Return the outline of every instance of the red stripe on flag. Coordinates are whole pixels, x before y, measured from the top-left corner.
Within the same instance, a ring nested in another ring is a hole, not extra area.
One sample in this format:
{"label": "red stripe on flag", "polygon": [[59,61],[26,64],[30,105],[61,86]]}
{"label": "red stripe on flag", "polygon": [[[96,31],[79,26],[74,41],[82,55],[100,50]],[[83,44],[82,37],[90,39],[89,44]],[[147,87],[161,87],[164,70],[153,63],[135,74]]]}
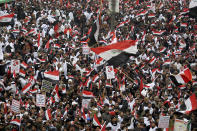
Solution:
{"label": "red stripe on flag", "polygon": [[190,99],[192,106],[192,110],[193,110],[197,109],[197,102],[196,95],[194,93],[191,97],[190,95]]}
{"label": "red stripe on flag", "polygon": [[132,40],[125,40],[125,41],[114,43],[116,44],[109,45],[104,47],[92,48],[90,49],[93,51],[97,54],[99,54],[106,51],[113,49],[122,50],[126,49],[133,45],[133,47],[136,43],[136,41]]}

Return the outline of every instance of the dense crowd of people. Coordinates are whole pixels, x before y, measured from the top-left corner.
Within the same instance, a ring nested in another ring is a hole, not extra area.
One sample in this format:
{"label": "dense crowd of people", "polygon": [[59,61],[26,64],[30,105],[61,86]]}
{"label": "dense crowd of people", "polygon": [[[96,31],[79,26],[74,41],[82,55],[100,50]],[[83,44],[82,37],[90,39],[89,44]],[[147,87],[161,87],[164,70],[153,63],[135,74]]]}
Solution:
{"label": "dense crowd of people", "polygon": [[[16,1],[1,5],[0,14],[15,14],[11,23],[5,26],[0,26],[0,79],[1,77],[0,86],[0,130],[43,131],[48,131],[101,130],[109,130],[116,131],[120,130],[129,131],[159,131],[164,129],[158,127],[160,116],[170,116],[170,122],[168,130],[173,130],[173,123],[175,119],[183,119],[187,121],[191,121],[191,130],[197,130],[197,114],[196,109],[187,113],[180,112],[186,110],[185,102],[191,95],[196,93],[197,85],[197,50],[197,24],[194,18],[188,17],[188,11],[189,1],[175,0],[140,0],[138,4],[135,0],[120,0],[119,7],[119,13],[115,14],[114,22],[112,16],[109,10],[107,1],[81,0],[29,0],[25,1],[16,0]],[[86,45],[91,28],[100,13],[100,25],[98,41],[95,47],[104,46],[117,42],[125,40],[136,40],[138,45],[139,57],[130,57],[129,61],[123,65],[114,68],[115,75],[115,79],[107,79],[105,69],[106,64],[104,60],[92,51],[88,54],[83,54],[83,47]],[[192,80],[178,87],[169,77],[178,74],[188,68],[192,75]],[[36,106],[36,94],[42,94],[46,96],[46,102],[44,107]],[[58,71],[58,79],[55,81],[46,80],[46,72],[54,72]],[[20,72],[11,71],[11,60],[19,60],[20,66]],[[20,110],[17,112],[12,109],[13,100],[20,101]],[[50,81],[53,85],[47,90],[43,90],[43,81]],[[17,124],[11,120],[17,120]]]}

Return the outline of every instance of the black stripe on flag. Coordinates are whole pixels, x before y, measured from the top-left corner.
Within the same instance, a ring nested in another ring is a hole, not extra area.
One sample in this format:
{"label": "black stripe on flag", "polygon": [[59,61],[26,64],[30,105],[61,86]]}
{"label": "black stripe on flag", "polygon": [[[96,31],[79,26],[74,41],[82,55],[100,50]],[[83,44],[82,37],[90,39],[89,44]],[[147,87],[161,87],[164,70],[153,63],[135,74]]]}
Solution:
{"label": "black stripe on flag", "polygon": [[121,66],[127,63],[131,55],[132,56],[138,56],[136,54],[132,54],[124,52],[123,52],[118,55],[114,57],[113,57],[109,60],[106,62],[110,65],[113,65],[115,68],[119,66]]}
{"label": "black stripe on flag", "polygon": [[172,75],[171,74],[170,78],[173,83],[177,86],[183,85],[179,83],[178,82],[174,76]]}
{"label": "black stripe on flag", "polygon": [[197,22],[197,6],[193,8],[190,8],[189,11],[189,16],[196,19]]}

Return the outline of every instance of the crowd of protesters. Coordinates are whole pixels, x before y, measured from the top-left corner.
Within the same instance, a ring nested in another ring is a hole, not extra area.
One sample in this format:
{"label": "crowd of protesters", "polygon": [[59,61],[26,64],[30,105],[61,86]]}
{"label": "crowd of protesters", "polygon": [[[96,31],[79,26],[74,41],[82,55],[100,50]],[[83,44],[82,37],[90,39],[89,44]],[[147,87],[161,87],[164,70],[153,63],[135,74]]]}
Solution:
{"label": "crowd of protesters", "polygon": [[[0,76],[1,80],[0,101],[0,130],[45,131],[99,130],[106,125],[105,130],[109,130],[116,131],[120,130],[131,131],[159,131],[164,129],[158,127],[159,119],[161,115],[166,116],[170,116],[170,121],[169,130],[173,130],[173,123],[175,119],[183,119],[191,122],[191,130],[197,129],[197,113],[195,110],[188,113],[179,113],[186,110],[185,102],[192,94],[196,93],[197,85],[197,54],[196,50],[197,42],[197,32],[195,19],[188,16],[188,11],[189,1],[175,0],[155,0],[147,0],[136,2],[136,0],[120,0],[119,13],[115,13],[115,19],[113,22],[108,6],[108,2],[104,0],[103,2],[91,0],[64,0],[60,1],[52,0],[31,0],[23,1],[18,0],[1,6],[0,14],[7,14],[16,13],[10,25],[0,27],[0,53],[1,57],[0,64]],[[110,44],[115,37],[117,41],[130,40],[137,40],[139,53],[139,57],[130,57],[130,60],[125,64],[115,68],[115,79],[107,80],[104,66],[99,69],[94,70],[97,66],[99,58],[93,51],[88,54],[83,54],[82,48],[88,38],[89,32],[99,13],[101,17],[99,36],[97,46],[104,46]],[[48,92],[42,89],[42,81],[45,80],[44,72],[58,70],[60,73],[58,82],[52,84],[52,89]],[[176,75],[188,67],[192,75],[192,80],[181,86],[176,86],[170,78],[170,75]],[[19,68],[25,72],[23,77],[20,73],[10,72],[11,64],[11,60],[17,60],[26,65]],[[45,107],[40,107],[36,105],[36,94],[46,94],[46,103]],[[82,104],[84,91],[92,92],[93,95],[89,104],[85,106]],[[16,112],[12,111],[11,107],[13,99],[20,102],[20,111]],[[33,81],[29,90],[24,93],[23,89],[29,81]],[[10,122],[16,119],[20,121],[18,125]],[[95,114],[100,124],[95,124],[94,119]],[[47,118],[47,110],[50,110],[51,117]],[[95,75],[100,77],[95,81],[93,80]],[[110,30],[113,23],[114,31]],[[55,30],[58,25],[58,34]],[[119,26],[121,22],[125,22],[123,25]],[[94,73],[90,74],[93,69]],[[143,83],[143,90],[141,87]]]}

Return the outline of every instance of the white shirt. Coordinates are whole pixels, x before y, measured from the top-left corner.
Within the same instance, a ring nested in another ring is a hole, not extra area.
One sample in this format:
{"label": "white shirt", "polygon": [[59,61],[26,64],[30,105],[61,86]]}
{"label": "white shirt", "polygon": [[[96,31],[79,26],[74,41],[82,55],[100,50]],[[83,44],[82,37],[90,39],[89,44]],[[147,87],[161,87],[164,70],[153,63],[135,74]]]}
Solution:
{"label": "white shirt", "polygon": [[120,124],[118,122],[116,126],[114,126],[110,123],[112,122],[108,123],[106,127],[111,127],[111,131],[116,131],[120,128]]}
{"label": "white shirt", "polygon": [[152,127],[148,130],[151,131],[156,131],[157,127],[152,128]]}

